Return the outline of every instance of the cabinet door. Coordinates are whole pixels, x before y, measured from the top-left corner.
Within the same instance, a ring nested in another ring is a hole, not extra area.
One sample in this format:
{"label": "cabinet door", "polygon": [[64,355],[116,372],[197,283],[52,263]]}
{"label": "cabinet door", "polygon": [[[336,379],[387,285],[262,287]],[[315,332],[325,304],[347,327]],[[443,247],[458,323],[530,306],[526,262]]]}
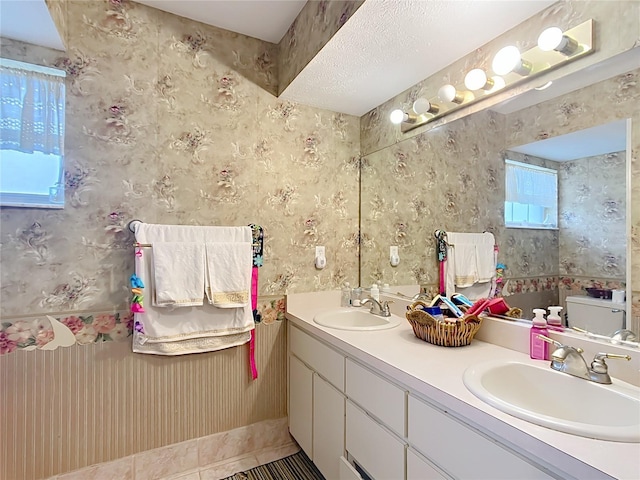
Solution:
{"label": "cabinet door", "polygon": [[396,480],[405,478],[405,444],[348,400],[346,404],[346,449],[356,462],[372,477],[377,480]]}
{"label": "cabinet door", "polygon": [[313,460],[312,443],[312,414],[313,372],[294,356],[290,355],[289,358],[289,431],[310,459]]}
{"label": "cabinet door", "polygon": [[345,400],[343,395],[317,374],[314,374],[313,383],[313,461],[326,479],[336,479],[340,476],[339,472],[340,468],[339,461],[344,454],[344,440]]}
{"label": "cabinet door", "polygon": [[407,480],[447,480],[447,478],[438,470],[422,457],[408,448],[407,453]]}

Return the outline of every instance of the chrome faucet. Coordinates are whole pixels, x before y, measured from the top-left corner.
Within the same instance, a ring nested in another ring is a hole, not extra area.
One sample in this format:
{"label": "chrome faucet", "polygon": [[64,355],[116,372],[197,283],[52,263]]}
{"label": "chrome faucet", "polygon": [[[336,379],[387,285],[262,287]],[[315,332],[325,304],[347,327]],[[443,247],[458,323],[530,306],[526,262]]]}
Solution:
{"label": "chrome faucet", "polygon": [[390,317],[391,315],[389,307],[389,304],[394,302],[392,301],[384,301],[380,302],[371,297],[369,297],[360,302],[363,306],[369,303],[371,304],[370,313],[384,317]]}
{"label": "chrome faucet", "polygon": [[611,335],[612,343],[616,343],[618,341],[637,342],[637,337],[635,333],[630,330],[626,329],[620,329],[616,331]]}
{"label": "chrome faucet", "polygon": [[400,292],[396,292],[395,295],[414,301],[418,301],[419,300],[428,302],[432,300],[429,294],[425,292],[420,292],[412,296],[404,294],[405,293]]}
{"label": "chrome faucet", "polygon": [[631,360],[630,355],[624,355],[601,353],[596,354],[589,368],[582,354],[584,350],[566,345],[544,336],[538,336],[545,341],[553,344],[558,348],[552,352],[551,368],[561,372],[597,383],[606,384],[612,384],[611,378],[608,373],[608,367],[605,361],[606,358],[613,359],[622,359]]}
{"label": "chrome faucet", "polygon": [[428,293],[424,292],[420,292],[416,294],[412,297],[413,302],[414,301],[430,301],[431,299]]}

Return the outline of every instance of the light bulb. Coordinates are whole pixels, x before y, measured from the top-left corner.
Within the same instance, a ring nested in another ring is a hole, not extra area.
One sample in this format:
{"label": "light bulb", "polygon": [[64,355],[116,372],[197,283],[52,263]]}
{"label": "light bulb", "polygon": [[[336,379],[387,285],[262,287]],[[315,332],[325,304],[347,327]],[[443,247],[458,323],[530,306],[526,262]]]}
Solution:
{"label": "light bulb", "polygon": [[429,113],[434,114],[439,113],[439,107],[430,103],[427,99],[421,97],[416,100],[413,104],[413,110],[416,114],[420,115]]}
{"label": "light bulb", "polygon": [[465,96],[463,92],[458,92],[454,86],[450,84],[448,84],[441,87],[438,92],[438,97],[444,102],[451,102],[459,104],[463,103]]}
{"label": "light bulb", "polygon": [[493,81],[490,79],[488,79],[486,74],[483,70],[479,69],[473,69],[467,73],[464,81],[465,85],[468,89],[473,91],[482,89],[487,90],[491,89],[493,85]]}
{"label": "light bulb", "polygon": [[579,46],[577,41],[563,34],[562,30],[558,27],[549,27],[540,34],[538,38],[538,47],[543,51],[550,51],[555,50],[563,54],[568,56],[576,52]]}
{"label": "light bulb", "polygon": [[451,102],[452,102],[455,97],[456,93],[456,89],[453,85],[447,84],[448,85],[443,85],[438,91],[438,96],[442,101]]}
{"label": "light bulb", "polygon": [[423,114],[429,112],[431,106],[430,102],[426,99],[421,97],[416,100],[413,104],[413,110],[417,115]]}
{"label": "light bulb", "polygon": [[551,27],[546,29],[539,35],[537,43],[539,48],[543,51],[550,51],[554,49],[559,46],[562,41],[563,34],[561,29],[557,27]]}
{"label": "light bulb", "polygon": [[399,109],[396,109],[391,112],[390,117],[389,117],[392,124],[400,124],[404,121],[408,119],[408,114],[406,114],[403,110]]}
{"label": "light bulb", "polygon": [[506,46],[499,51],[495,56],[492,63],[492,68],[495,73],[499,75],[505,75],[513,71],[514,72],[520,75],[525,76],[531,73],[532,67],[531,63],[526,61],[522,60],[521,54],[517,47],[513,46]]}

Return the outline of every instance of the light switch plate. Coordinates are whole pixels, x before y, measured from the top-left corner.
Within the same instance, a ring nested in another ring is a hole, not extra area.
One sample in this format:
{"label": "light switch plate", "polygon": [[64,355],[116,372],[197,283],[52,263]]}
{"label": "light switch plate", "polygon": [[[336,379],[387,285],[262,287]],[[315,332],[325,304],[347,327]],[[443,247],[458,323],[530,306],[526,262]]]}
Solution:
{"label": "light switch plate", "polygon": [[390,264],[393,268],[394,267],[398,266],[400,262],[399,254],[399,250],[398,246],[390,246],[390,256],[389,258]]}
{"label": "light switch plate", "polygon": [[325,268],[327,262],[326,260],[325,251],[325,247],[323,246],[316,246],[315,258],[314,263],[316,269],[321,270]]}

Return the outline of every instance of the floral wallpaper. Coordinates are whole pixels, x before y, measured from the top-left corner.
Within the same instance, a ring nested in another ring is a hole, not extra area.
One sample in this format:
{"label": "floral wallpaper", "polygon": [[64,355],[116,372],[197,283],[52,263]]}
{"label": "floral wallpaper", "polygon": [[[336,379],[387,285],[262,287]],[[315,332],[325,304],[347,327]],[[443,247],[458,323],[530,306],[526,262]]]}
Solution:
{"label": "floral wallpaper", "polygon": [[[76,315],[62,316],[55,319],[69,330],[74,335],[76,344],[86,344],[105,341],[117,341],[124,340],[132,334],[133,324],[133,314],[128,311],[112,313],[101,313],[93,315],[80,314]],[[41,349],[53,342],[55,335],[52,323],[49,319],[37,318],[33,319],[21,319],[10,322],[2,322],[2,331],[0,331],[0,354],[11,353],[18,349],[31,349],[36,348]]]}
{"label": "floral wallpaper", "polygon": [[[376,282],[394,284],[437,284],[438,277],[434,232],[438,228],[447,231],[489,231],[497,233],[502,221],[502,209],[495,209],[498,198],[504,195],[504,185],[499,179],[501,168],[501,157],[491,153],[501,151],[500,133],[504,128],[503,119],[490,112],[482,112],[474,116],[413,137],[362,158],[362,211],[361,215],[362,245],[361,276],[364,285]],[[389,262],[389,246],[399,246],[400,266],[392,267]],[[475,121],[486,127],[481,134],[469,135],[474,129]]]}
{"label": "floral wallpaper", "polygon": [[[438,283],[438,266],[436,258],[434,231],[438,229],[454,232],[493,232],[500,249],[499,262],[506,264],[505,279],[558,276],[558,235],[557,231],[510,229],[504,229],[504,141],[505,117],[487,110],[420,134],[364,157],[362,161],[362,247],[361,274],[364,283],[380,282],[394,284],[419,284],[424,287]],[[401,263],[398,267],[391,267],[388,258],[389,248],[392,244],[399,246]]]}
{"label": "floral wallpaper", "polygon": [[622,151],[559,163],[559,181],[560,275],[594,276],[624,281],[626,277],[626,152]]}
{"label": "floral wallpaper", "polygon": [[[2,282],[0,313],[4,325],[15,325],[23,315],[34,321],[48,314],[56,318],[81,317],[88,326],[103,312],[125,312],[130,298],[126,280],[133,270],[133,237],[125,227],[133,218],[152,223],[208,225],[261,225],[265,230],[264,265],[260,270],[259,292],[263,306],[278,301],[287,292],[337,288],[343,281],[358,282],[358,252],[359,118],[277,100],[277,46],[272,44],[168,14],[134,2],[115,0],[52,2],[66,23],[66,54],[3,38],[0,54],[5,57],[58,67],[67,71],[67,111],[65,169],[66,204],[64,210],[1,208]],[[319,272],[313,267],[315,245],[326,246],[328,267]],[[33,340],[41,333],[32,327]],[[19,338],[21,345],[34,341],[23,338]]]}
{"label": "floral wallpaper", "polygon": [[279,93],[283,92],[286,88],[303,69],[322,48],[348,20],[364,2],[364,0],[309,0],[301,11],[279,43],[278,69],[279,73]]}
{"label": "floral wallpaper", "polygon": [[[92,314],[82,313],[52,317],[61,325],[57,327],[67,329],[74,338],[73,344],[83,345],[107,341],[129,341],[134,329],[134,314],[126,310],[113,313],[103,312]],[[53,343],[56,335],[51,321],[46,317],[28,317],[1,322],[0,337],[0,355],[11,353],[19,349],[53,349],[47,347]],[[260,302],[257,308],[259,314],[256,319],[256,323],[267,325],[284,320],[286,311],[284,297]]]}
{"label": "floral wallpaper", "polygon": [[558,277],[549,276],[547,277],[541,277],[521,279],[522,278],[512,278],[507,281],[505,285],[502,293],[505,297],[513,294],[530,293],[536,293],[546,291],[558,291]]}

